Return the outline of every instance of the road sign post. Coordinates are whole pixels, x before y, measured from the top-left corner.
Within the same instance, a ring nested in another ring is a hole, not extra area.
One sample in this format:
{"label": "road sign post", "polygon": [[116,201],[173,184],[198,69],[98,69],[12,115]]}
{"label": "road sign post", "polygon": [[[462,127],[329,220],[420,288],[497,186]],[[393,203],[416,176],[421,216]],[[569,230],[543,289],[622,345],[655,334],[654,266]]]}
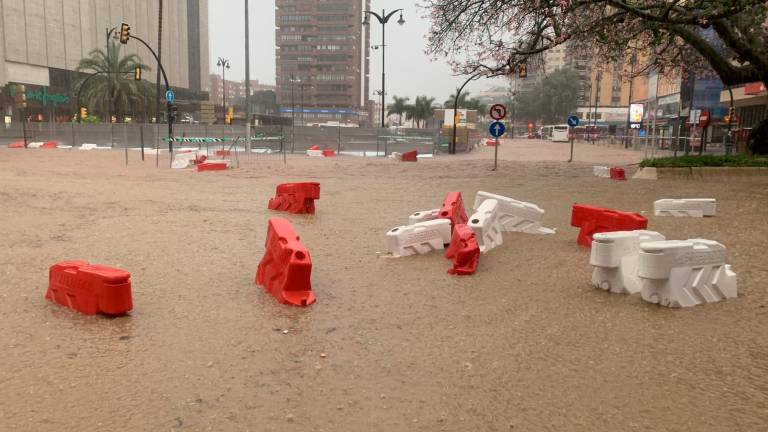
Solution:
{"label": "road sign post", "polygon": [[578,126],[580,121],[579,117],[575,115],[570,115],[567,120],[567,123],[569,127],[570,149],[570,157],[568,161],[569,163],[573,161],[574,139],[574,128]]}
{"label": "road sign post", "polygon": [[[495,138],[494,161],[494,166],[493,171],[497,170],[498,151],[499,145],[499,137],[504,135],[506,129],[503,123],[499,121],[494,121],[489,127],[489,132],[491,136]],[[503,113],[506,114],[506,112]]]}

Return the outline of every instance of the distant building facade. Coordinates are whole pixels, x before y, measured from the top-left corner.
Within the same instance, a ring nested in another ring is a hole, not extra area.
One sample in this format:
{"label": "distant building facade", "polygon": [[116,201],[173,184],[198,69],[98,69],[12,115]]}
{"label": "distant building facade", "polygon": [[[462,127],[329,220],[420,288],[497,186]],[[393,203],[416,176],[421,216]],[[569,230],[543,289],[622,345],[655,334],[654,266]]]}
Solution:
{"label": "distant building facade", "polygon": [[[158,3],[154,0],[64,0],[54,1],[32,0],[0,0],[0,87],[4,87],[0,101],[4,115],[17,118],[13,102],[9,95],[9,84],[24,84],[30,94],[43,96],[28,99],[29,113],[34,120],[42,120],[70,118],[76,110],[72,86],[82,74],[74,72],[79,62],[95,49],[106,50],[107,31],[125,22],[130,24],[132,34],[139,36],[156,50],[158,33]],[[165,0],[163,6],[162,62],[170,84],[180,102],[207,100],[204,89],[209,87],[208,40],[208,0]],[[118,45],[122,55],[136,54],[153,70],[143,74],[143,80],[155,82],[157,66],[152,54],[138,42],[133,41],[125,45]]]}
{"label": "distant building facade", "polygon": [[363,124],[369,122],[367,109],[369,90],[368,76],[370,43],[369,27],[362,24],[363,11],[369,8],[370,0],[276,0],[276,69],[277,101],[282,115],[294,118],[299,122],[308,124],[332,121]]}

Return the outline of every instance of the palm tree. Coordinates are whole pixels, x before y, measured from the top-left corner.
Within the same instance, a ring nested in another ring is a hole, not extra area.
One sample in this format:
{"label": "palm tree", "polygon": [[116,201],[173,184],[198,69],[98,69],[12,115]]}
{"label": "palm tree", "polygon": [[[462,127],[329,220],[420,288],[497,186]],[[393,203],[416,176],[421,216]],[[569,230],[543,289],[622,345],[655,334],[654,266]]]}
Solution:
{"label": "palm tree", "polygon": [[[457,105],[457,109],[461,108],[465,108],[465,106],[468,102],[469,92],[464,92],[459,95],[459,97]],[[449,109],[453,109],[456,95],[455,93],[450,95],[448,99],[444,102],[443,107]]]}
{"label": "palm tree", "polygon": [[388,111],[387,116],[394,114],[399,115],[399,125],[402,125],[402,117],[404,113],[406,113],[408,105],[407,104],[409,97],[401,97],[393,96],[393,100],[394,100],[393,104],[389,107]]}
{"label": "palm tree", "polygon": [[[75,85],[74,91],[78,92],[88,78],[88,82],[82,90],[82,102],[89,106],[92,112],[97,111],[103,114],[105,119],[110,110],[110,97],[113,102],[114,115],[118,118],[124,118],[130,111],[147,114],[154,105],[155,89],[144,81],[135,81],[132,74],[137,66],[144,71],[151,70],[148,66],[142,63],[139,57],[134,54],[121,57],[118,43],[110,41],[110,47],[108,56],[102,49],[94,49],[89,53],[89,57],[81,59],[77,68],[77,72],[85,72],[89,75],[80,79]],[[90,74],[99,73],[89,79]]]}
{"label": "palm tree", "polygon": [[407,107],[406,116],[408,120],[414,120],[417,128],[421,128],[423,120],[425,126],[427,120],[431,118],[434,114],[433,104],[436,98],[430,98],[426,96],[417,96],[414,104]]}

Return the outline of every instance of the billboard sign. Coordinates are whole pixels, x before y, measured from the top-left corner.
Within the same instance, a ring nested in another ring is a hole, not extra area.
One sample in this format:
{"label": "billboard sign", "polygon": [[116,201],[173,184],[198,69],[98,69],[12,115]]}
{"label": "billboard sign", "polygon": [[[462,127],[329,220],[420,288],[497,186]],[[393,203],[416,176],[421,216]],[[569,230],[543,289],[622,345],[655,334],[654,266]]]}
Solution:
{"label": "billboard sign", "polygon": [[639,103],[634,103],[630,105],[630,123],[642,123],[644,114],[644,105]]}

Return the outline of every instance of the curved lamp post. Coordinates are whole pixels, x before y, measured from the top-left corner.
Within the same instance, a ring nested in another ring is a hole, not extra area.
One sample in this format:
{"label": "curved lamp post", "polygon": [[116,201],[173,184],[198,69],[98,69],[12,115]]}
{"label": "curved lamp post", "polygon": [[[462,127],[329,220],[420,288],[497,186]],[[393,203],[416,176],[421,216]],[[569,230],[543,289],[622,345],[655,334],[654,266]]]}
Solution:
{"label": "curved lamp post", "polygon": [[[401,12],[397,23],[401,25],[405,23],[402,13],[402,9],[397,9],[387,14],[383,9],[381,15],[368,10],[362,11],[366,14],[362,25],[370,25],[370,16],[374,16],[382,26],[382,43],[380,46],[382,50],[382,75],[381,98],[381,128],[385,127],[385,96],[386,91],[385,84],[385,26],[389,21],[392,16],[398,12]],[[373,46],[374,49],[378,49],[378,46]]]}

